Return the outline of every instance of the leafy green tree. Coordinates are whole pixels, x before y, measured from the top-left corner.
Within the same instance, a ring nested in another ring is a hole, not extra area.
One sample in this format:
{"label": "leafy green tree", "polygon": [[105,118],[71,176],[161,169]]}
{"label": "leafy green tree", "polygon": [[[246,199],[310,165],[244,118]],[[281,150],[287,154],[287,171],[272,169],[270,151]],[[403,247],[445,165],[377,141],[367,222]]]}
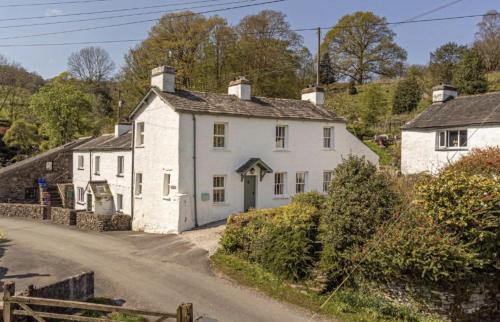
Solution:
{"label": "leafy green tree", "polygon": [[381,87],[375,84],[372,84],[367,86],[364,92],[362,92],[360,100],[360,111],[361,121],[366,125],[372,125],[378,122],[385,113],[388,104],[384,94],[382,91]]}
{"label": "leafy green tree", "polygon": [[336,82],[336,77],[329,54],[328,53],[324,53],[321,58],[320,63],[320,83],[323,84],[327,85]]}
{"label": "leafy green tree", "polygon": [[362,84],[376,75],[388,77],[392,77],[401,74],[403,67],[403,63],[406,59],[406,54],[405,50],[398,46],[394,40],[395,33],[387,26],[385,18],[377,16],[371,12],[356,12],[352,14],[343,16],[335,26],[327,33],[322,46],[330,55],[333,60],[333,67],[335,71],[344,77],[350,78],[360,84]]}
{"label": "leafy green tree", "polygon": [[49,137],[48,147],[54,147],[68,142],[85,133],[89,128],[89,116],[91,109],[91,105],[89,97],[70,82],[66,81],[63,77],[58,77],[44,86],[35,94],[31,97],[30,106],[32,110],[38,117],[42,123],[41,132]]}
{"label": "leafy green tree", "polygon": [[416,76],[412,73],[410,73],[407,78],[398,82],[394,95],[393,100],[393,113],[398,114],[412,111],[417,107],[422,95],[422,90]]}
{"label": "leafy green tree", "polygon": [[29,152],[40,143],[40,138],[38,134],[38,127],[23,120],[16,120],[12,125],[6,132],[3,138],[3,140],[8,147],[18,149],[22,152],[26,153]]}
{"label": "leafy green tree", "polygon": [[485,75],[486,73],[486,69],[481,56],[477,50],[473,48],[465,53],[462,59],[456,67],[453,79],[453,83],[461,94],[475,94],[487,92],[488,88],[488,82]]}
{"label": "leafy green tree", "polygon": [[434,84],[450,84],[453,78],[453,73],[456,66],[462,58],[467,51],[467,46],[461,45],[451,42],[449,42],[441,46],[434,51],[430,55],[430,60],[429,67],[433,80]]}

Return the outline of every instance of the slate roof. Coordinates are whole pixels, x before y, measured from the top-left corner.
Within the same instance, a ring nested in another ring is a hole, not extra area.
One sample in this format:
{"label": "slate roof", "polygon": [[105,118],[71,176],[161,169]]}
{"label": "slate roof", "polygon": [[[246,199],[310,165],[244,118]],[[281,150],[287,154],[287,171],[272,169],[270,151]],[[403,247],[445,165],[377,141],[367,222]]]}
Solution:
{"label": "slate roof", "polygon": [[[308,120],[323,121],[345,122],[345,119],[338,117],[333,113],[321,107],[316,106],[308,101],[289,99],[257,97],[252,97],[251,100],[242,100],[233,95],[177,90],[173,93],[164,92],[152,87],[151,91],[155,93],[172,106],[176,111],[189,113],[238,116],[263,118]],[[141,105],[130,115],[132,117]]]}
{"label": "slate roof", "polygon": [[75,148],[74,150],[81,151],[97,150],[97,151],[120,150],[130,150],[132,147],[132,133],[133,132],[129,131],[117,137],[113,134],[107,134],[99,136]]}
{"label": "slate roof", "polygon": [[494,92],[490,93],[467,96],[460,96],[443,103],[435,103],[431,105],[423,112],[415,118],[407,123],[401,128],[404,130],[434,128],[454,127],[476,125],[500,124],[500,92]]}
{"label": "slate roof", "polygon": [[247,173],[252,167],[257,166],[258,166],[263,170],[269,173],[272,173],[273,171],[270,167],[259,158],[251,158],[236,170],[237,173]]}

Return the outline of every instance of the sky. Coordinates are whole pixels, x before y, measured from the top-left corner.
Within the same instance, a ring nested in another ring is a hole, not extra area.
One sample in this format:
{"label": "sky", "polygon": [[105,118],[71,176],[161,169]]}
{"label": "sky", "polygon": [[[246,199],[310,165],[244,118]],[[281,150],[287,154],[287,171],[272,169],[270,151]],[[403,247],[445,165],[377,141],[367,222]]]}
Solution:
{"label": "sky", "polygon": [[[160,17],[161,13],[147,14],[130,17],[108,18],[101,20],[53,25],[46,25],[4,28],[12,25],[40,23],[110,16],[185,8],[223,3],[216,7],[191,9],[196,12],[241,5],[235,4],[235,0],[210,0],[205,3],[187,4],[196,0],[96,0],[84,3],[55,4],[55,2],[73,2],[82,0],[0,0],[0,53],[12,61],[18,62],[28,70],[37,72],[45,78],[51,78],[66,70],[67,60],[70,54],[88,45],[49,46],[35,47],[1,47],[7,45],[32,44],[37,43],[48,44],[73,42],[101,41],[127,39],[144,39],[155,22],[151,21],[143,23],[93,30],[25,38],[24,36],[43,33],[48,33],[142,20],[152,20]],[[359,11],[371,11],[380,16],[384,16],[389,22],[406,20],[446,4],[451,5],[418,19],[483,14],[492,8],[500,12],[500,0],[361,0],[287,0],[282,2],[213,13],[226,18],[230,24],[236,24],[243,17],[267,8],[285,13],[292,29],[323,27],[333,26],[343,15]],[[463,19],[391,26],[396,35],[396,42],[407,51],[409,64],[424,64],[428,62],[430,52],[444,43],[451,41],[461,44],[472,44],[480,17]],[[130,48],[134,47],[138,42],[112,43],[98,45],[107,50],[119,69],[123,62],[123,58]],[[53,15],[70,14],[139,7],[178,4],[185,3],[180,5],[152,9],[81,16],[59,17]],[[316,35],[314,31],[299,32],[303,37],[305,45],[314,53],[316,52]],[[22,18],[35,16],[44,18],[27,20]],[[255,0],[243,4],[263,2],[267,0]]]}

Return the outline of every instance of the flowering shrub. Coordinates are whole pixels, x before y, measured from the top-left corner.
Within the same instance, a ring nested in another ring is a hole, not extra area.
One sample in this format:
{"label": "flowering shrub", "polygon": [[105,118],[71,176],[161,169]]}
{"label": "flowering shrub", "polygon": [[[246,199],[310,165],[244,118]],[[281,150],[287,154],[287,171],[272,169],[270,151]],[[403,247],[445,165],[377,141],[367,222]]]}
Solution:
{"label": "flowering shrub", "polygon": [[496,147],[492,147],[480,149],[473,149],[471,153],[463,157],[456,162],[443,169],[444,172],[463,172],[471,175],[478,174],[500,177],[500,146]]}

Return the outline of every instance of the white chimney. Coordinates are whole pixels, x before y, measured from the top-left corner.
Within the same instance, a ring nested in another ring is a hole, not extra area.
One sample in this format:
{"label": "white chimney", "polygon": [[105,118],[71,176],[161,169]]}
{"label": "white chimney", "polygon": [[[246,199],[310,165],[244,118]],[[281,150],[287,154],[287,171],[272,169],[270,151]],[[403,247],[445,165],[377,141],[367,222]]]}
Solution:
{"label": "white chimney", "polygon": [[116,123],[115,126],[114,133],[115,137],[118,137],[132,129],[132,124],[130,123]]}
{"label": "white chimney", "polygon": [[239,76],[238,79],[231,81],[228,88],[228,94],[237,96],[239,99],[244,100],[251,100],[251,82],[243,76]]}
{"label": "white chimney", "polygon": [[309,101],[314,104],[314,105],[319,106],[323,105],[325,101],[325,96],[324,89],[317,86],[312,86],[302,90],[302,95],[301,99],[305,101]]}
{"label": "white chimney", "polygon": [[458,95],[457,89],[454,87],[450,85],[442,84],[443,85],[439,85],[432,88],[432,102],[435,103],[440,103],[448,101],[448,100],[456,98]]}
{"label": "white chimney", "polygon": [[175,76],[176,72],[174,68],[169,66],[160,66],[152,70],[151,77],[151,86],[155,87],[159,89],[164,92],[175,93]]}

